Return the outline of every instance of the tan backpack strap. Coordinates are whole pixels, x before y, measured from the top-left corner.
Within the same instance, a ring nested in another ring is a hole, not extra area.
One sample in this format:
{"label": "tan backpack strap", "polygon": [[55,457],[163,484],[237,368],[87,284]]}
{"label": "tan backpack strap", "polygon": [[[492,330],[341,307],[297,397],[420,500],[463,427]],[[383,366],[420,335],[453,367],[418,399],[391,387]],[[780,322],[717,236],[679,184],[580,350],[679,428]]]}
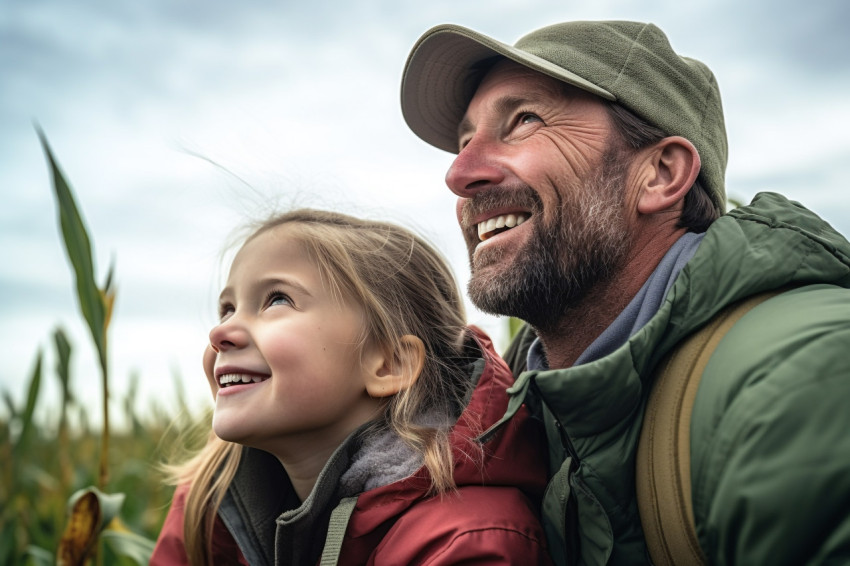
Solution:
{"label": "tan backpack strap", "polygon": [[751,296],[722,310],[703,327],[676,346],[659,365],[646,408],[638,446],[636,464],[636,487],[639,512],[650,557],[656,566],[706,564],[706,559],[700,547],[696,533],[691,493],[690,458],[690,422],[694,401],[702,373],[719,342],[730,328],[748,311],[765,300],[779,293],[775,291]]}
{"label": "tan backpack strap", "polygon": [[339,562],[344,536],[351,516],[355,509],[358,497],[354,496],[341,499],[337,507],[331,513],[329,526],[325,544],[320,561],[320,566],[336,566]]}

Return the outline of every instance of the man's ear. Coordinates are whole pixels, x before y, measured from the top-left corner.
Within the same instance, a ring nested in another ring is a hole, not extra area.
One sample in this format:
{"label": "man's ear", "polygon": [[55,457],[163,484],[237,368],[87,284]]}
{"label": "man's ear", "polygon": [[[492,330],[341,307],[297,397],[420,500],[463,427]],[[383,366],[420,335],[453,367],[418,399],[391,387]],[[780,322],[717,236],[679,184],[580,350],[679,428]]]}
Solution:
{"label": "man's ear", "polygon": [[371,397],[380,398],[391,396],[411,386],[418,378],[424,368],[425,358],[425,346],[421,339],[412,335],[405,335],[400,338],[401,345],[400,350],[395,352],[376,352],[374,357],[368,363],[366,370],[366,390]]}
{"label": "man's ear", "polygon": [[701,164],[698,152],[691,142],[679,135],[664,138],[646,150],[639,174],[640,193],[636,208],[642,214],[653,214],[670,209],[683,199],[697,178]]}

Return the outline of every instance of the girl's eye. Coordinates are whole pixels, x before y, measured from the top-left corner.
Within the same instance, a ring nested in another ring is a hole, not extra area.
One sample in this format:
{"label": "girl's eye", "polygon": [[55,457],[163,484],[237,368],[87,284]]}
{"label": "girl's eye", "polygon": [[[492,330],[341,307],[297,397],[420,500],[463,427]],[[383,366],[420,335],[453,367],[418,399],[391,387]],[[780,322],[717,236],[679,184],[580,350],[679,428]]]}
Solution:
{"label": "girl's eye", "polygon": [[289,297],[285,294],[281,292],[277,291],[271,291],[268,296],[266,302],[267,306],[291,306],[294,304]]}
{"label": "girl's eye", "polygon": [[222,303],[219,308],[219,316],[220,320],[224,320],[224,319],[235,311],[235,309],[233,305],[229,303]]}

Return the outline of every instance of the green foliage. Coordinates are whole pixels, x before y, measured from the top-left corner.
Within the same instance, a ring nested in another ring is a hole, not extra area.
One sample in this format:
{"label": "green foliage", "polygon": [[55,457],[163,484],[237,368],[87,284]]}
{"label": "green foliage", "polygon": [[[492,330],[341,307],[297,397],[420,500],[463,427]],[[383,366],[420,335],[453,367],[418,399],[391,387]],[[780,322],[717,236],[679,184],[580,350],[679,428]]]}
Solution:
{"label": "green foliage", "polygon": [[56,369],[57,375],[60,381],[63,397],[70,400],[71,394],[69,387],[71,345],[63,329],[57,328],[54,332],[54,344],[56,349],[57,359],[57,365]]}
{"label": "green foliage", "polygon": [[94,266],[90,237],[80,214],[70,186],[55,159],[45,136],[41,130],[36,128],[51,171],[51,175],[59,216],[59,221],[67,255],[75,275],[78,300],[81,312],[89,327],[99,359],[102,378],[102,408],[103,424],[98,485],[103,487],[108,479],[109,421],[108,401],[109,393],[107,342],[107,332],[115,297],[113,282],[114,264],[110,267],[103,290],[95,283]]}
{"label": "green foliage", "polygon": [[152,541],[128,531],[122,531],[114,529],[109,529],[102,532],[101,537],[116,555],[130,558],[135,564],[147,564],[154,549],[154,545]]}
{"label": "green foliage", "polygon": [[29,563],[34,566],[53,566],[55,563],[54,556],[46,550],[35,546],[31,546],[27,548],[27,553],[26,553]]}
{"label": "green foliage", "polygon": [[[63,242],[73,271],[81,315],[88,325],[101,367],[103,394],[103,425],[101,431],[92,431],[89,424],[90,407],[73,395],[71,364],[74,347],[60,327],[51,335],[56,358],[55,373],[61,390],[61,406],[43,422],[36,422],[44,371],[43,352],[39,348],[28,382],[26,400],[19,405],[6,390],[2,392],[8,418],[0,418],[0,564],[86,564],[93,553],[99,564],[147,564],[166,514],[172,490],[153,464],[162,459],[160,447],[178,443],[174,422],[188,426],[197,420],[187,410],[179,375],[175,384],[183,413],[181,420],[159,406],[152,407],[147,416],[138,415],[134,403],[139,376],[133,376],[130,389],[123,403],[125,421],[132,426],[126,431],[110,430],[108,416],[107,333],[115,297],[112,281],[114,270],[111,266],[102,289],[96,285],[91,241],[71,190],[56,161],[42,132],[37,130],[51,172]],[[74,538],[82,533],[90,537]],[[103,490],[92,487],[96,482]]]}
{"label": "green foliage", "polygon": [[513,317],[507,317],[508,331],[508,337],[510,341],[515,337],[525,323],[521,319]]}
{"label": "green foliage", "polygon": [[29,446],[33,431],[33,416],[41,385],[42,369],[42,353],[39,349],[33,371],[30,378],[26,404],[21,414],[20,422],[21,428],[17,441],[13,446],[12,455],[13,459],[17,461],[22,451],[26,450]]}
{"label": "green foliage", "polygon": [[[95,484],[101,432],[92,430],[72,417],[77,412],[85,414],[85,407],[66,397],[62,407],[55,411],[50,407],[54,419],[67,413],[65,440],[61,440],[59,423],[40,417],[39,407],[45,404],[34,381],[53,379],[48,371],[36,371],[43,354],[39,353],[29,377],[26,400],[16,403],[6,391],[4,397],[14,409],[7,421],[0,417],[0,564],[55,564],[56,551],[67,521],[67,506],[72,494]],[[110,477],[105,492],[113,495],[126,494],[120,508],[120,523],[108,524],[100,534],[104,544],[101,553],[102,565],[147,564],[147,560],[138,558],[148,556],[164,520],[173,489],[164,484],[155,464],[165,458],[163,451],[183,443],[182,431],[200,418],[189,414],[175,415],[158,404],[135,412],[136,425],[111,432]],[[26,437],[21,433],[30,399],[34,399]],[[125,410],[121,421],[132,423],[132,415]],[[73,388],[73,375],[69,375],[69,385]],[[69,357],[73,356],[73,347],[69,347]]]}
{"label": "green foliage", "polygon": [[95,281],[91,243],[85,225],[76,205],[71,189],[56,161],[44,134],[41,130],[37,129],[41,143],[50,167],[55,195],[58,207],[60,224],[66,251],[76,276],[76,285],[80,308],[89,328],[101,361],[101,367],[106,365],[106,349],[105,326],[107,311],[101,292]]}
{"label": "green foliage", "polygon": [[[0,469],[4,469],[0,511],[0,564],[25,564],[26,549],[30,546],[49,552],[52,563],[67,520],[67,502],[74,492],[92,485],[95,481],[100,432],[85,434],[73,427],[66,447],[72,456],[70,464],[70,483],[66,488],[61,483],[62,470],[59,455],[63,447],[51,426],[43,424],[36,427],[26,450],[20,452],[21,457],[11,461],[14,468],[14,487],[7,484],[12,479],[5,474],[11,460],[4,455],[0,456]],[[106,490],[111,494],[127,494],[120,508],[121,521],[130,534],[148,540],[147,548],[151,550],[165,517],[173,488],[164,485],[162,476],[156,469],[154,463],[162,459],[161,446],[169,446],[178,439],[170,428],[172,416],[166,419],[142,418],[142,429],[137,432],[112,432],[113,449],[110,454],[111,478]],[[117,564],[117,555],[124,554],[118,535],[111,535],[103,549],[103,564]],[[0,430],[6,441],[9,423],[0,420]]]}

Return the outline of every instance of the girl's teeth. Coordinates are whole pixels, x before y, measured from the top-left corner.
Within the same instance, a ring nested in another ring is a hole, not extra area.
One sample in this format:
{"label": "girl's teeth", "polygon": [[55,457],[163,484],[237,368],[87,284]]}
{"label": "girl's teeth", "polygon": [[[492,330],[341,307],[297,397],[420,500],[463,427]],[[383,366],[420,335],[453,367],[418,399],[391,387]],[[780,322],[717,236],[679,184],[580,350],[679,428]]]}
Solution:
{"label": "girl's teeth", "polygon": [[252,376],[240,374],[228,374],[220,376],[219,381],[221,386],[226,386],[231,384],[248,383],[259,383],[265,380],[265,378],[258,376]]}

